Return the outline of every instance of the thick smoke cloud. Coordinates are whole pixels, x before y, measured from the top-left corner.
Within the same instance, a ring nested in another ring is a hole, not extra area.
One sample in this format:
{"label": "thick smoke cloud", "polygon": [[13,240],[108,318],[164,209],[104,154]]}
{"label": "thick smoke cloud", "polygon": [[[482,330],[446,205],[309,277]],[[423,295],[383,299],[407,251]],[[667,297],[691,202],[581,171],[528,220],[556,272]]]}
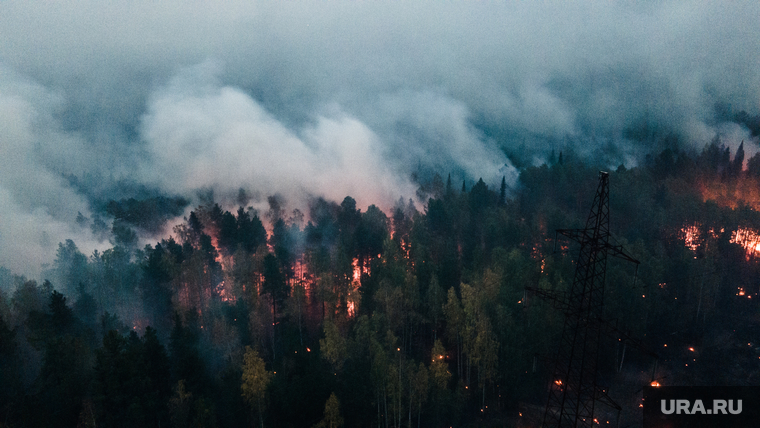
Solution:
{"label": "thick smoke cloud", "polygon": [[[731,122],[732,115],[743,110],[752,116],[760,114],[760,5],[756,2],[527,2],[481,3],[301,2],[294,3],[139,1],[127,2],[63,1],[43,5],[10,0],[0,5],[0,264],[20,273],[36,274],[40,262],[51,262],[58,241],[71,237],[87,254],[99,241],[73,221],[79,211],[91,218],[94,195],[104,199],[125,180],[171,195],[191,197],[200,189],[213,189],[216,195],[234,194],[240,187],[262,194],[279,193],[294,206],[307,195],[338,199],[351,194],[362,204],[390,204],[401,196],[414,196],[411,174],[437,172],[471,180],[481,177],[494,186],[504,174],[512,184],[518,175],[512,164],[541,163],[551,150],[568,149],[611,166],[636,163],[668,134],[678,135],[683,145],[699,150],[716,136],[735,149],[743,139],[749,157],[759,149],[746,127]],[[72,188],[69,177],[76,175],[78,186]]]}
{"label": "thick smoke cloud", "polygon": [[[25,80],[3,67],[0,73],[0,164],[0,262],[18,273],[29,274],[38,272],[42,263],[49,263],[58,243],[83,232],[74,222],[80,209],[87,213],[87,202],[70,187],[62,175],[64,171],[77,172],[86,171],[88,163],[95,161],[86,150],[84,142],[74,134],[62,132],[51,115],[60,108],[61,98],[40,86]],[[92,248],[98,244],[84,234],[84,244]]]}
{"label": "thick smoke cloud", "polygon": [[415,188],[402,171],[395,171],[382,152],[382,144],[377,136],[364,124],[335,108],[329,116],[317,116],[314,121],[297,130],[290,130],[247,94],[236,88],[220,85],[215,76],[217,67],[210,62],[184,71],[150,99],[146,115],[142,119],[141,133],[151,160],[143,174],[147,181],[154,181],[162,188],[178,193],[209,187],[223,194],[233,195],[241,188],[267,195],[278,194],[304,201],[309,197],[320,196],[336,200],[352,194],[362,206],[378,203],[390,206],[399,197],[413,194]]}

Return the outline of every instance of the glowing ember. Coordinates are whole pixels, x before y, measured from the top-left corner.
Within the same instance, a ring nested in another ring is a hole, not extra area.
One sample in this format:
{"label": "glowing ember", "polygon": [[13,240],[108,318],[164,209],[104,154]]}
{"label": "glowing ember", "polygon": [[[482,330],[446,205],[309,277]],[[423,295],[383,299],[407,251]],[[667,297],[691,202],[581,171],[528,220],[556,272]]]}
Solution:
{"label": "glowing ember", "polygon": [[683,240],[686,247],[692,250],[692,251],[696,251],[701,241],[700,232],[700,226],[698,223],[688,226],[682,227],[680,231],[679,238]]}
{"label": "glowing ember", "polygon": [[659,382],[655,380],[651,382],[650,386],[655,387],[659,387],[661,386]]}
{"label": "glowing ember", "polygon": [[696,350],[692,347],[689,347],[689,349],[692,353],[693,352]]}
{"label": "glowing ember", "polygon": [[219,296],[223,302],[228,302],[235,303],[236,299],[233,293],[229,289],[228,291],[229,286],[225,284],[225,281],[221,281],[215,288],[215,291]]}
{"label": "glowing ember", "polygon": [[730,242],[742,246],[745,250],[747,259],[749,259],[760,254],[760,233],[753,229],[739,227],[732,235]]}
{"label": "glowing ember", "polygon": [[353,281],[358,282],[356,283],[360,282],[361,276],[361,267],[359,266],[359,262],[358,258],[354,258],[352,263],[353,269]]}

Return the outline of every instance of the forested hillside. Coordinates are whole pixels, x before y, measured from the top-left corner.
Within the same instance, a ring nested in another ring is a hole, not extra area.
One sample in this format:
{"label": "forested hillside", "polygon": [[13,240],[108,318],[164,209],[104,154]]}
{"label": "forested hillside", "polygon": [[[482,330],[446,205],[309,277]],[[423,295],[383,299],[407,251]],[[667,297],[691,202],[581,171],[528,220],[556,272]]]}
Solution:
{"label": "forested hillside", "polygon": [[[134,228],[154,222],[125,214],[150,202],[111,203],[113,248],[85,256],[71,240],[59,244],[56,261],[46,268],[42,283],[0,269],[0,426],[220,427],[251,426],[308,427],[529,426],[541,417],[563,320],[561,311],[525,290],[528,286],[564,292],[572,281],[577,245],[562,239],[555,243],[555,229],[583,227],[601,169],[564,152],[539,167],[522,167],[518,189],[454,180],[445,173],[419,181],[418,203],[402,200],[388,213],[373,205],[362,211],[350,195],[340,202],[314,198],[307,213],[289,209],[276,197],[270,197],[268,212],[209,203],[198,207],[162,241],[138,249]],[[611,258],[607,268],[606,317],[620,329],[641,340],[647,349],[629,347],[612,335],[603,341],[600,380],[623,407],[622,422],[639,423],[641,388],[653,381],[669,385],[757,384],[760,352],[758,332],[760,203],[760,156],[745,160],[743,147],[733,154],[717,140],[697,154],[672,147],[648,157],[640,167],[610,170],[611,229],[616,241],[641,262],[635,282],[633,266]],[[614,422],[615,413],[600,409],[600,416]],[[158,201],[176,211],[181,202]]]}

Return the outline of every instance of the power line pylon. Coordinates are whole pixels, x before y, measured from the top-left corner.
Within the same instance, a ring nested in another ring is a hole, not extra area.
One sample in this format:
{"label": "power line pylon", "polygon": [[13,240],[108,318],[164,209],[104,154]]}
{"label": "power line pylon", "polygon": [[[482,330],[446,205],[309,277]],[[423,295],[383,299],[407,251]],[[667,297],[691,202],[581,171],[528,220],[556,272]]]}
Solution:
{"label": "power line pylon", "polygon": [[638,264],[637,260],[625,253],[622,247],[609,244],[609,176],[607,172],[599,172],[599,183],[591,210],[584,229],[561,229],[556,232],[580,243],[580,253],[576,263],[574,279],[569,293],[561,306],[566,314],[542,427],[594,427],[594,409],[597,401],[619,408],[597,384],[597,373],[600,338],[603,330],[607,329],[602,317],[607,254]]}

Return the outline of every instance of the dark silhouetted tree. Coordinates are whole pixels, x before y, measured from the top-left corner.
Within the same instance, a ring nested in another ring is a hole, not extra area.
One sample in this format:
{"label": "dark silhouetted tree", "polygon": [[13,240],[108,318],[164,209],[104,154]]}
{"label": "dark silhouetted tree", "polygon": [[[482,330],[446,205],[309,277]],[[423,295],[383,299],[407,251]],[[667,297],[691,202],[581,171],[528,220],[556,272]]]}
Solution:
{"label": "dark silhouetted tree", "polygon": [[251,213],[240,207],[238,210],[237,217],[238,241],[249,254],[255,252],[258,246],[266,243],[266,231],[259,217],[254,214],[251,218]]}
{"label": "dark silhouetted tree", "polygon": [[237,246],[240,241],[239,237],[237,219],[229,211],[225,211],[221,216],[218,225],[219,232],[218,237],[218,243],[221,250],[227,255],[231,255],[235,251]]}
{"label": "dark silhouetted tree", "polygon": [[744,147],[744,142],[743,139],[733,159],[731,171],[733,176],[739,176],[743,169],[743,165],[745,156]]}

